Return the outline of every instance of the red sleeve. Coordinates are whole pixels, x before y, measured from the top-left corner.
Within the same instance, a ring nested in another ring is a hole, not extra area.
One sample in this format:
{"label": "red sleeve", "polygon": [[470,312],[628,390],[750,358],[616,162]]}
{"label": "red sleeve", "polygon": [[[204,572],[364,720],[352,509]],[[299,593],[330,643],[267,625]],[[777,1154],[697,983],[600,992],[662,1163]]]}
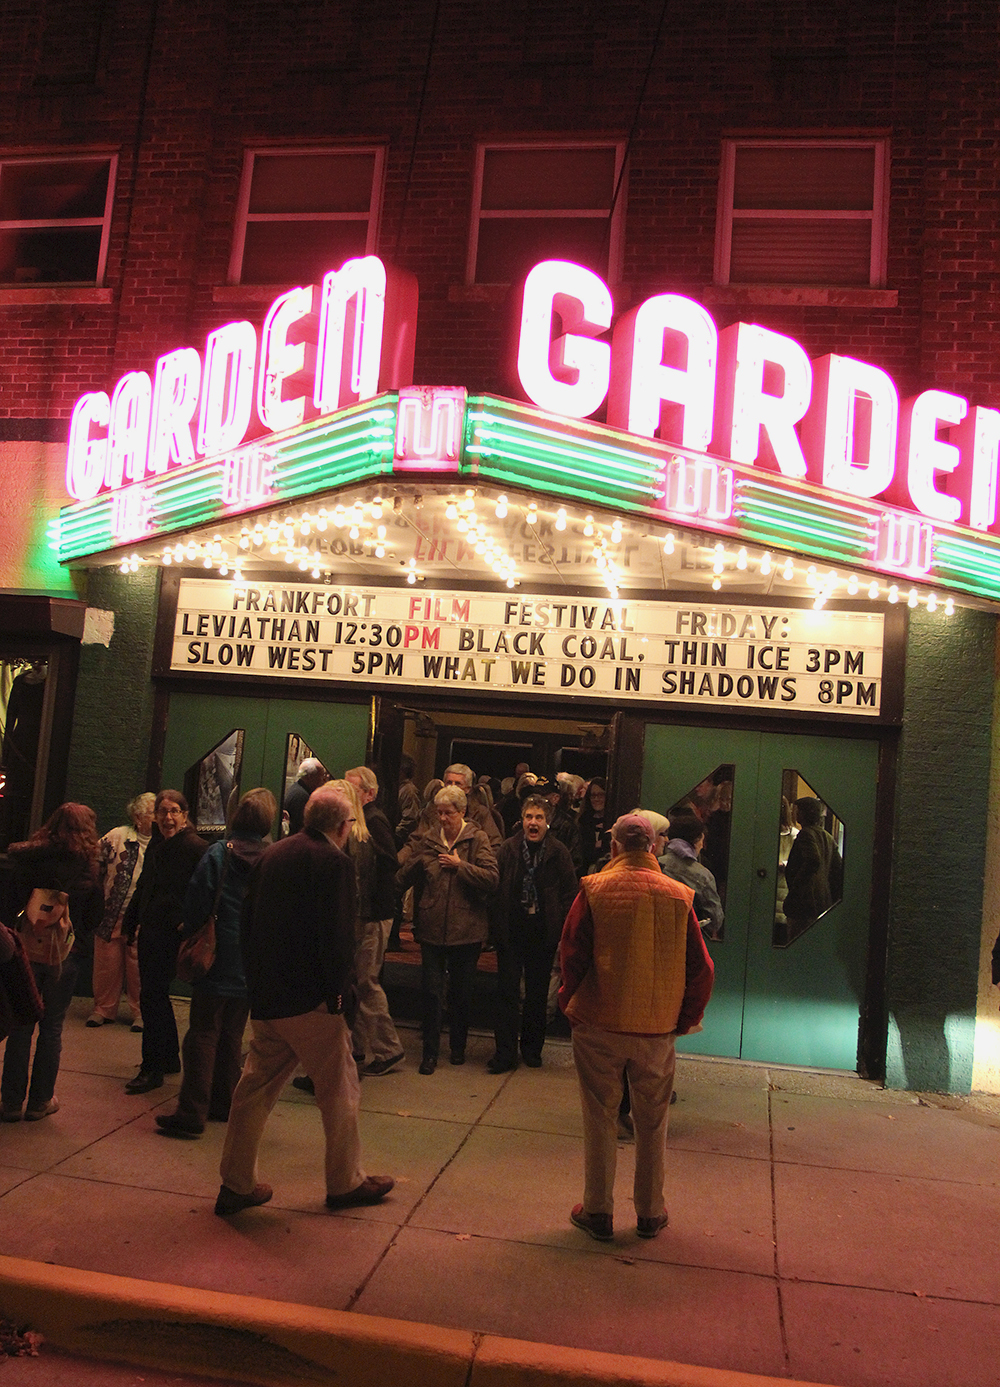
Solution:
{"label": "red sleeve", "polygon": [[581,888],[569,910],[564,924],[559,951],[562,982],[558,996],[560,1008],[564,1013],[571,998],[579,986],[592,963],[594,932],[593,921],[586,892]]}
{"label": "red sleeve", "polygon": [[711,995],[714,978],[714,966],[707,949],[701,929],[693,911],[689,913],[687,927],[686,971],[686,984],[676,1030],[677,1035],[687,1034],[700,1023]]}

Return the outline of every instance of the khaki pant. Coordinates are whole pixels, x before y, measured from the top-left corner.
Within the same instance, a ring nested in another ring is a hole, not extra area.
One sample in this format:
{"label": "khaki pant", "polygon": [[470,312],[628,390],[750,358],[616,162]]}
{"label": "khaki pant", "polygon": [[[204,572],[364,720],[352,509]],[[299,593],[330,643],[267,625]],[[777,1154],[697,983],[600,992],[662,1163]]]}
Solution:
{"label": "khaki pant", "polygon": [[399,1054],[403,1048],[389,1012],[387,1000],[379,979],[392,921],[388,919],[363,923],[355,957],[358,1005],[353,1035],[355,1053],[364,1054],[368,1062],[386,1060]]}
{"label": "khaki pant", "polygon": [[296,1017],[265,1021],[251,1020],[252,1037],[249,1052],[233,1097],[220,1170],[222,1183],[240,1195],[250,1194],[258,1180],[257,1155],[266,1122],[285,1085],[300,1061],[314,1083],[316,1101],[321,1113],[326,1141],[325,1168],[326,1194],[339,1195],[349,1193],[364,1181],[358,1126],[360,1087],[352,1052],[349,1029],[342,1015],[331,1015],[324,1007]]}
{"label": "khaki pant", "polygon": [[581,1092],[584,1132],[585,1185],[583,1203],[584,1212],[612,1214],[617,1154],[617,1125],[623,1073],[627,1072],[630,1087],[635,1144],[635,1172],[633,1198],[637,1217],[657,1217],[664,1209],[664,1163],[669,1107],[675,1071],[675,1035],[644,1036],[606,1031],[579,1023],[573,1027],[573,1051]]}
{"label": "khaki pant", "polygon": [[125,983],[133,1023],[141,1022],[140,999],[140,980],[137,947],[119,934],[107,941],[95,936],[93,943],[93,962],[92,985],[94,1001],[93,1015],[113,1020],[117,1019],[122,988]]}

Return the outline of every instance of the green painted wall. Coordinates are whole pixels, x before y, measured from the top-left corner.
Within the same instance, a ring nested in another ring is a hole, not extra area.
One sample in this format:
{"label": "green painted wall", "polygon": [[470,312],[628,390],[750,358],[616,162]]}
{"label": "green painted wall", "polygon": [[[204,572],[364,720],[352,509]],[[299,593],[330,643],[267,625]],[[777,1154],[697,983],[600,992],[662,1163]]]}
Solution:
{"label": "green painted wall", "polygon": [[144,783],[151,736],[154,692],[150,676],[159,584],[159,569],[150,567],[124,577],[116,568],[90,570],[84,594],[89,607],[114,612],[114,631],[109,646],[85,644],[82,648],[67,778],[67,797],[89,804],[96,812],[100,834],[125,821],[125,805],[133,796],[148,788]]}
{"label": "green painted wall", "polygon": [[959,609],[950,620],[918,610],[911,614],[907,650],[904,721],[898,762],[894,849],[890,905],[887,992],[889,1023],[886,1086],[924,1091],[968,1092],[971,1086],[987,826],[996,620],[991,614]]}

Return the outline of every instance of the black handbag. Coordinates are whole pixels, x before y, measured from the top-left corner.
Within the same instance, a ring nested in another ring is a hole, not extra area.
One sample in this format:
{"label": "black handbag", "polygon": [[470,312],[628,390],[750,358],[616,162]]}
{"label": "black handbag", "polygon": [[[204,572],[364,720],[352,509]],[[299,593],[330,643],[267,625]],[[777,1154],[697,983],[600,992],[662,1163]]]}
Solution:
{"label": "black handbag", "polygon": [[36,1024],[43,1017],[44,1007],[20,935],[15,931],[6,931],[14,942],[11,959],[0,963],[0,1039],[5,1038],[13,1030],[23,1026]]}

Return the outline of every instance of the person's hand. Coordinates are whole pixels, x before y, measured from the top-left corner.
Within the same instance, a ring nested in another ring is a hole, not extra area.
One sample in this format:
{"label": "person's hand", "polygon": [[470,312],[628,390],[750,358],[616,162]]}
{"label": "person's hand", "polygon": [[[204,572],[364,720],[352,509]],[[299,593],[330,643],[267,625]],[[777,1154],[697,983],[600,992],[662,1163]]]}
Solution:
{"label": "person's hand", "polygon": [[456,869],[461,864],[462,860],[455,851],[445,853],[439,853],[438,858],[439,864],[443,867],[451,869]]}

